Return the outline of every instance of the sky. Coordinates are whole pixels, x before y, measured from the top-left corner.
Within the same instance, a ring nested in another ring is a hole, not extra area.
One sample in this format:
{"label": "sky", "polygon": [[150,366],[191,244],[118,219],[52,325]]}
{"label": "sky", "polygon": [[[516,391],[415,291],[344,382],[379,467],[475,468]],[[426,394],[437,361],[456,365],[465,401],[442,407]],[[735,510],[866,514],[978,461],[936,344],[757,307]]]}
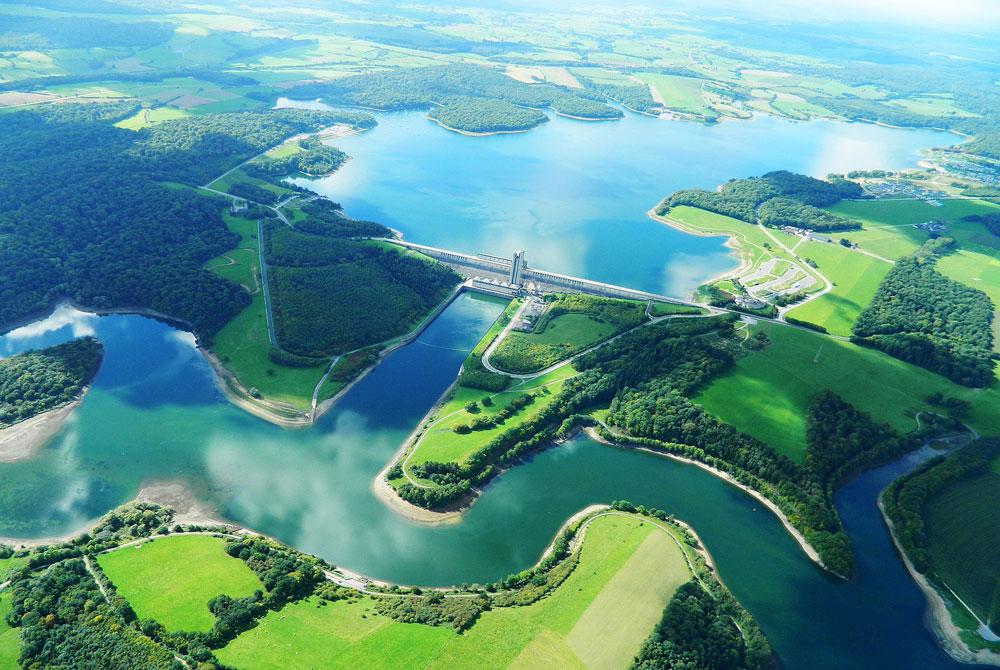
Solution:
{"label": "sky", "polygon": [[1000,0],[828,0],[818,2],[814,0],[730,0],[718,0],[711,5],[717,10],[731,7],[735,10],[785,14],[788,18],[814,16],[829,19],[849,20],[857,18],[882,22],[902,22],[915,25],[945,27],[952,29],[979,31],[989,26],[1000,27]]}

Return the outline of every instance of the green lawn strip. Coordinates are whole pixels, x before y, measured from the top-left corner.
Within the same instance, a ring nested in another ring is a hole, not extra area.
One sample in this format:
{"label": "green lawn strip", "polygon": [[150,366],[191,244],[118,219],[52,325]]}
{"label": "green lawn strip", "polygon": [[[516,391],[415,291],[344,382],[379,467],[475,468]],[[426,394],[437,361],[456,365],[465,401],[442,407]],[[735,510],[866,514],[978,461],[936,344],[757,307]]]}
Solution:
{"label": "green lawn strip", "polygon": [[215,335],[210,348],[226,368],[231,371],[247,390],[255,390],[263,397],[288,404],[299,409],[310,408],[312,392],[326,370],[326,364],[307,368],[288,367],[276,364],[268,358],[269,343],[263,294],[259,293],[253,296],[251,303]]}
{"label": "green lawn strip", "polygon": [[[462,463],[467,458],[503,432],[535,417],[551,404],[562,388],[564,381],[577,373],[571,365],[566,365],[535,379],[513,385],[503,392],[497,393],[458,386],[454,390],[452,397],[436,412],[430,426],[418,442],[407,465],[415,465],[429,461]],[[462,424],[469,424],[477,418],[495,416],[515,399],[526,393],[538,394],[533,402],[500,425],[490,429],[461,434],[454,432],[453,427]],[[474,414],[464,409],[467,404],[474,401],[478,404],[479,412]],[[482,406],[482,400],[488,397],[492,399],[492,407]]]}
{"label": "green lawn strip", "polygon": [[[294,191],[271,183],[266,181],[249,176],[241,169],[238,168],[209,184],[208,187],[217,191],[228,192],[231,187],[237,183],[248,183],[257,186],[273,193],[280,199],[297,193]],[[266,205],[271,203],[262,203]]]}
{"label": "green lawn strip", "polygon": [[831,389],[860,410],[870,413],[878,421],[889,423],[896,431],[909,432],[916,427],[915,414],[919,411],[941,411],[924,402],[924,398],[938,390],[946,396],[969,400],[972,409],[964,420],[984,434],[1000,434],[1000,392],[997,388],[975,389],[959,386],[938,375],[895,359],[880,352],[817,334],[776,324],[761,323],[753,328],[765,332],[772,342],[762,350],[750,353],[737,360],[731,372],[713,381],[693,399],[723,421],[761,440],[796,461],[801,463],[805,447],[805,415],[810,400],[823,389]]}
{"label": "green lawn strip", "polygon": [[19,629],[9,627],[5,621],[7,613],[11,610],[10,591],[2,591],[0,595],[0,670],[18,670],[19,642]]}
{"label": "green lawn strip", "polygon": [[240,240],[235,248],[205,263],[204,267],[219,276],[242,285],[249,293],[253,294],[260,290],[259,285],[260,281],[258,243],[257,237],[258,225],[257,221],[235,216],[227,211],[222,214],[228,229],[240,236]]}
{"label": "green lawn strip", "polygon": [[937,575],[949,587],[984,621],[988,619],[991,600],[997,587],[1000,572],[1000,473],[989,471],[982,474],[955,482],[928,502],[925,514],[928,553]]}
{"label": "green lawn strip", "polygon": [[814,260],[820,272],[829,279],[834,288],[826,294],[788,312],[789,316],[825,327],[830,333],[849,336],[858,314],[870,303],[882,281],[892,266],[888,263],[837,244],[809,241],[801,244],[795,251],[802,257]]}
{"label": "green lawn strip", "polygon": [[161,538],[135,546],[125,547],[98,556],[97,560],[102,570],[117,590],[130,604],[140,619],[152,618],[171,631],[209,631],[216,620],[207,607],[208,600],[223,594],[236,598],[252,595],[254,591],[263,587],[256,575],[240,560],[224,553],[224,540],[206,535],[181,535]]}
{"label": "green lawn strip", "polygon": [[655,317],[678,314],[699,314],[706,313],[704,309],[690,306],[663,302],[654,302],[650,314]]}
{"label": "green lawn strip", "polygon": [[775,256],[789,261],[789,257],[784,252],[777,248],[760,227],[752,225],[740,220],[700,209],[686,206],[677,206],[672,208],[666,218],[679,224],[683,228],[698,234],[724,236],[734,238],[738,247],[737,252],[742,260],[750,267],[756,267],[763,261]]}
{"label": "green lawn strip", "polygon": [[665,606],[677,587],[691,578],[682,554],[672,537],[646,520],[632,516],[610,515],[594,519],[586,530],[579,565],[553,593],[530,605],[485,611],[474,626],[458,636],[449,629],[393,622],[376,614],[367,598],[320,607],[311,602],[298,603],[268,614],[262,622],[216,653],[222,662],[240,669],[373,668],[423,668],[520,667],[613,668],[626,667],[659,620]]}

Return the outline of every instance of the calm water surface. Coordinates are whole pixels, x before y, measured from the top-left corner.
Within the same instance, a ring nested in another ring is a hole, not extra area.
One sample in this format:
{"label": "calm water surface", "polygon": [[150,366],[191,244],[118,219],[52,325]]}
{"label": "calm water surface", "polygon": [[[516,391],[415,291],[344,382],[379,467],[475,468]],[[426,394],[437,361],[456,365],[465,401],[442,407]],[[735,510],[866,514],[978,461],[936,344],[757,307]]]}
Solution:
{"label": "calm water surface", "polygon": [[[456,526],[424,527],[396,517],[371,495],[370,483],[408,433],[452,381],[464,356],[503,308],[494,301],[463,294],[415,342],[393,353],[311,429],[291,432],[275,427],[230,406],[214,385],[210,368],[197,352],[191,335],[139,316],[94,316],[62,309],[48,319],[0,337],[0,357],[92,333],[105,342],[106,358],[91,390],[59,436],[27,462],[0,465],[0,535],[40,537],[69,532],[133,496],[143,483],[180,479],[229,518],[356,571],[393,581],[434,585],[491,580],[533,563],[565,518],[587,504],[625,498],[673,512],[694,525],[715,557],[723,579],[756,617],[788,668],[960,668],[939,650],[921,623],[925,603],[892,551],[874,504],[877,491],[911,464],[905,461],[866,474],[838,494],[837,503],[859,555],[859,578],[849,583],[832,581],[815,569],[777,522],[753,500],[697,468],[646,455],[604,447],[582,438],[548,451],[497,479]],[[819,174],[851,167],[892,167],[913,162],[917,147],[943,142],[937,133],[896,133],[872,126],[780,123],[770,119],[705,127],[632,117],[621,123],[592,125],[558,120],[528,134],[469,139],[441,131],[417,114],[383,115],[376,131],[338,143],[356,158],[319,188],[345,204],[352,215],[382,219],[416,241],[468,250],[503,252],[524,246],[544,267],[676,294],[731,263],[717,240],[687,237],[647,221],[643,213],[663,194],[681,186],[710,186],[732,175],[748,175],[783,167]]]}
{"label": "calm water surface", "polygon": [[747,177],[782,168],[818,176],[855,169],[896,168],[915,165],[921,148],[954,144],[956,136],[936,131],[901,131],[873,125],[819,121],[796,124],[771,117],[708,126],[629,114],[619,122],[590,123],[557,117],[531,132],[470,138],[442,129],[419,112],[378,114],[379,126],[363,134],[330,141],[353,158],[333,175],[306,185],[341,203],[352,217],[376,220],[403,232],[407,240],[467,252],[508,256],[519,248],[527,251],[529,264],[545,269],[685,298],[704,280],[734,266],[735,261],[721,239],[690,236],[648,219],[645,213],[673,190],[697,187],[710,189],[732,177]]}

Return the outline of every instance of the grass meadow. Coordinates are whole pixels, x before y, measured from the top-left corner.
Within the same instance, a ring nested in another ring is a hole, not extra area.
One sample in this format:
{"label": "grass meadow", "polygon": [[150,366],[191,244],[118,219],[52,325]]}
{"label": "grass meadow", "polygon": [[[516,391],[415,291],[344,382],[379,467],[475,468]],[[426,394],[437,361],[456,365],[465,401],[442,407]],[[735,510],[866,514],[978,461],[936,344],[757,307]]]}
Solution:
{"label": "grass meadow", "polygon": [[767,333],[771,343],[761,351],[751,352],[737,360],[731,372],[713,381],[695,396],[694,400],[720,419],[768,444],[776,451],[801,463],[805,448],[805,414],[811,399],[825,389],[833,390],[850,403],[904,434],[916,428],[916,412],[934,410],[923,399],[938,390],[946,396],[968,400],[973,405],[965,421],[984,434],[1000,434],[1000,392],[997,388],[975,389],[959,386],[936,374],[900,361],[880,352],[806,331],[776,324],[760,323],[751,329]]}
{"label": "grass meadow", "polygon": [[263,670],[322,668],[436,668],[483,667],[597,669],[626,667],[655,626],[674,591],[691,578],[684,557],[672,536],[643,518],[618,514],[595,518],[587,528],[578,566],[554,592],[530,606],[502,608],[484,612],[475,625],[460,636],[449,629],[399,623],[374,613],[370,600],[341,601],[322,608],[307,600],[269,614],[257,627],[243,634],[216,654],[222,662],[237,668]]}
{"label": "grass meadow", "polygon": [[8,626],[5,620],[6,615],[11,609],[10,592],[0,592],[0,670],[16,670],[20,667],[17,661],[19,654],[19,630]]}
{"label": "grass meadow", "polygon": [[872,300],[879,285],[892,267],[889,263],[851,250],[838,244],[810,241],[801,243],[795,251],[802,257],[814,260],[820,270],[833,284],[832,290],[826,294],[788,312],[789,316],[825,327],[832,334],[848,336],[858,315]]}
{"label": "grass meadow", "polygon": [[102,570],[117,590],[130,604],[140,619],[153,618],[170,631],[209,631],[216,620],[206,605],[210,599],[223,594],[235,597],[249,596],[263,587],[256,575],[241,561],[224,553],[224,540],[206,535],[182,535],[161,538],[135,546],[121,548],[99,556],[97,560]]}

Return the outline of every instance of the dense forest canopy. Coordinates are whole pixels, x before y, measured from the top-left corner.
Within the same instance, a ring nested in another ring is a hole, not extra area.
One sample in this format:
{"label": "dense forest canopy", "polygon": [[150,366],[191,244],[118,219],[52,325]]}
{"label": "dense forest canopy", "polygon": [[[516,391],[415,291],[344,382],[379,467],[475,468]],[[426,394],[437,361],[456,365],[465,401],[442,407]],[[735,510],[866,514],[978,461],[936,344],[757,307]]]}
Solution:
{"label": "dense forest canopy", "polygon": [[102,345],[90,336],[36,351],[30,351],[0,360],[0,428],[29,418],[74,400],[97,373],[103,354]]}
{"label": "dense forest canopy", "polygon": [[994,305],[986,294],[944,276],[934,268],[935,260],[954,249],[954,239],[938,238],[929,241],[912,255],[897,262],[881,284],[872,301],[860,314],[854,327],[854,334],[859,342],[880,349],[893,356],[941,374],[958,383],[968,386],[987,386],[994,380],[993,339],[991,324],[994,317]]}
{"label": "dense forest canopy", "polygon": [[818,231],[850,230],[860,228],[857,222],[817,208],[834,204],[842,199],[862,197],[863,191],[857,183],[842,179],[827,181],[785,171],[774,171],[759,177],[730,180],[717,191],[691,189],[674,192],[661,206],[658,213],[665,214],[671,207],[682,205],[696,207],[752,223],[760,221],[763,225],[778,227],[789,226]]}
{"label": "dense forest canopy", "polygon": [[354,112],[317,112],[294,110],[210,115],[167,121],[138,132],[114,127],[109,122],[133,113],[132,105],[64,104],[0,116],[0,150],[7,160],[0,176],[0,320],[0,325],[43,314],[63,298],[96,309],[123,307],[151,309],[187,323],[202,337],[209,337],[250,301],[243,289],[202,269],[202,264],[236,245],[237,239],[224,225],[220,213],[226,202],[188,188],[171,188],[159,182],[201,184],[291,135],[316,130],[334,123],[372,120],[370,116]]}

